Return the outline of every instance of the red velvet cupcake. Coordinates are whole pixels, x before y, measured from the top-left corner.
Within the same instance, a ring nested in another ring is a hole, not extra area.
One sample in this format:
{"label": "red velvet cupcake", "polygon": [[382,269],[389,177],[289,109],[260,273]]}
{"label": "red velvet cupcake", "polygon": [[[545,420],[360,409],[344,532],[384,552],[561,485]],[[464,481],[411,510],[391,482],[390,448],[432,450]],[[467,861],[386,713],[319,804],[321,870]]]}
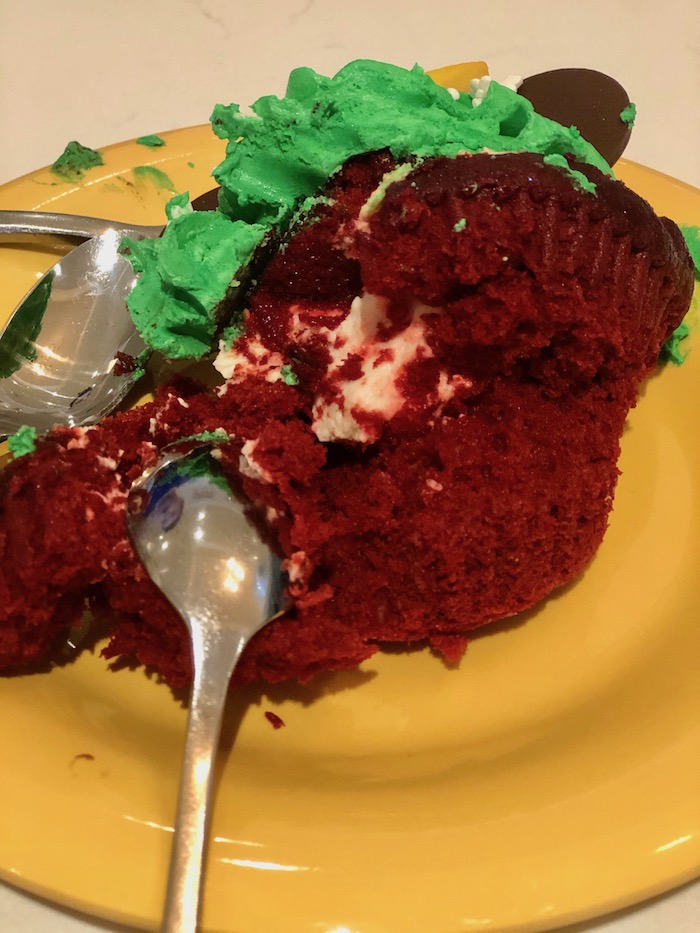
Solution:
{"label": "red velvet cupcake", "polygon": [[58,429],[3,472],[0,483],[0,668],[20,667],[39,658],[79,619],[86,602],[112,626],[107,655],[136,658],[177,687],[190,679],[189,645],[183,624],[145,575],[126,538],[123,504],[130,484],[168,442],[223,427],[222,466],[253,505],[257,521],[287,561],[293,610],[254,637],[237,671],[236,681],[307,679],[317,671],[354,666],[386,643],[406,645],[425,641],[452,661],[463,652],[469,630],[528,608],[577,575],[590,562],[605,532],[618,472],[616,464],[624,421],[664,342],[687,311],[693,286],[692,267],[679,231],[629,190],[587,165],[560,166],[528,153],[433,158],[397,168],[390,157],[381,153],[354,159],[332,180],[325,197],[267,264],[247,299],[244,333],[217,360],[228,381],[216,393],[183,383],[164,388],[155,402],[86,430]]}

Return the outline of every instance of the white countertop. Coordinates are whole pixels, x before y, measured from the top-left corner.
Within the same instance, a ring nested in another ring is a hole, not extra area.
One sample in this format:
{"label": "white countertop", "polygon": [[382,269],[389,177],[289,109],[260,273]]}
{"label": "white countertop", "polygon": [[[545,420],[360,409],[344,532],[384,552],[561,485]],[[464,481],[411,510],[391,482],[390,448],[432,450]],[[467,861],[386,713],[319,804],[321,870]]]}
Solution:
{"label": "white countertop", "polygon": [[[490,0],[482,4],[453,0],[431,3],[419,0],[125,0],[97,3],[92,0],[0,0],[0,184],[53,161],[71,138],[95,148],[140,135],[206,122],[215,102],[250,102],[263,93],[282,93],[289,70],[304,63],[328,75],[355,57],[381,58],[407,67],[417,61],[427,68],[473,59],[485,59],[496,78],[515,73],[526,75],[558,67],[589,67],[609,73],[623,84],[639,110],[627,157],[700,187],[700,126],[697,97],[700,80],[700,14],[695,0],[667,0],[662,4],[643,4],[636,0],[592,0],[578,4],[534,0],[524,3]],[[568,929],[580,933],[689,933],[700,928],[700,885],[696,883],[636,908]],[[0,931],[10,933],[83,933],[124,929],[61,910],[0,884]]]}
{"label": "white countertop", "polygon": [[416,61],[427,68],[468,60],[486,60],[493,76],[528,75],[553,68],[577,66],[598,69],[619,79],[638,106],[638,117],[626,156],[700,187],[700,157],[697,92],[700,81],[700,15],[693,0],[669,0],[662,4],[643,4],[635,0],[592,0],[578,4],[530,0],[526,3],[490,0],[481,4],[452,0],[430,3],[420,0],[177,0],[122,0],[118,3],[95,3],[90,0],[29,0],[23,3],[0,0],[0,122],[3,144],[0,148],[0,183],[53,161],[71,138],[94,148],[147,133],[206,122],[215,102],[251,102],[263,93],[282,93],[289,70],[303,63],[327,74],[357,57],[378,58],[408,67]]}

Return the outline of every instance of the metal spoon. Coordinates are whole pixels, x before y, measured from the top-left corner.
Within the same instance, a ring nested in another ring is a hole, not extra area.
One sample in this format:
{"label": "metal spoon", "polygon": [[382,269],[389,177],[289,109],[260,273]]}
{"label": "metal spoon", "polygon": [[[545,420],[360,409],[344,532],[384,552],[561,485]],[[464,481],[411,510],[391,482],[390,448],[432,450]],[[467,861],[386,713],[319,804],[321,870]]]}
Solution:
{"label": "metal spoon", "polygon": [[41,433],[59,424],[77,426],[95,422],[115,408],[126,395],[134,381],[134,373],[113,374],[117,351],[135,358],[147,348],[129,315],[125,300],[137,281],[130,263],[118,252],[122,236],[140,238],[157,236],[164,228],[136,226],[92,218],[30,212],[0,211],[0,233],[48,233],[89,238],[57,262],[18,305],[0,335],[0,440],[24,425],[31,425]]}
{"label": "metal spoon", "polygon": [[139,237],[157,237],[164,227],[127,224],[107,219],[48,212],[13,210],[0,210],[0,234],[30,234],[41,235],[45,234],[67,236],[85,239],[96,237],[110,230],[114,230],[124,235]]}
{"label": "metal spoon", "polygon": [[177,609],[191,633],[194,677],[162,928],[163,933],[192,933],[197,929],[213,765],[230,678],[243,649],[254,634],[284,611],[281,564],[246,518],[244,505],[235,497],[206,447],[200,446],[191,453],[170,452],[132,488],[127,505],[127,527],[136,550],[153,581]]}

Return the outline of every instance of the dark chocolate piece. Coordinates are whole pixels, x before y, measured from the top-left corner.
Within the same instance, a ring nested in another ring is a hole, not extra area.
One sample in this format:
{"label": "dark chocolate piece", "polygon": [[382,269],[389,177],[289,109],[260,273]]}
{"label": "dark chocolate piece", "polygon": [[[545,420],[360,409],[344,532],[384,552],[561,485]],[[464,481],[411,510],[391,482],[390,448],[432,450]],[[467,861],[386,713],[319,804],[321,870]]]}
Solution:
{"label": "dark chocolate piece", "polygon": [[218,207],[218,197],[220,189],[221,188],[217,187],[210,190],[192,200],[192,206],[195,211],[207,211],[216,210]]}
{"label": "dark chocolate piece", "polygon": [[572,68],[566,68],[549,71],[525,78],[519,89],[520,94],[530,100],[537,112],[566,126],[576,126],[583,137],[595,147],[611,166],[618,160],[626,146],[631,134],[631,127],[621,119],[620,114],[631,103],[625,89],[615,79],[595,70]]}

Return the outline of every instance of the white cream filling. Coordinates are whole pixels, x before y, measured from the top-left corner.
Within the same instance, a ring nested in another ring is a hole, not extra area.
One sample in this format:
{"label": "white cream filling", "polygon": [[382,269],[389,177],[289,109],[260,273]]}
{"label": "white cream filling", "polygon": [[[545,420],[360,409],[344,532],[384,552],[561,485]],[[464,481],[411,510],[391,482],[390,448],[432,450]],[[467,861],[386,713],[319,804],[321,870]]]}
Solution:
{"label": "white cream filling", "polygon": [[78,427],[74,428],[75,435],[65,445],[67,450],[74,449],[83,449],[88,446],[89,440],[86,434],[95,429],[95,426],[90,426],[88,427]]}
{"label": "white cream filling", "polygon": [[110,505],[116,502],[117,503],[125,502],[129,493],[116,486],[104,494],[96,490],[92,490],[92,493],[100,498],[106,505]]}
{"label": "white cream filling", "polygon": [[214,365],[218,372],[228,381],[239,382],[250,376],[261,377],[270,382],[276,382],[283,378],[281,371],[284,364],[284,360],[281,354],[269,350],[257,339],[245,341],[245,352],[234,347],[226,349],[222,342],[217,356],[214,361]]}
{"label": "white cream filling", "polygon": [[255,439],[246,441],[241,448],[239,463],[239,468],[242,475],[260,482],[272,483],[273,479],[271,474],[260,465],[256,460],[254,454],[259,441]]}
{"label": "white cream filling", "polygon": [[[302,321],[306,309],[302,306],[291,306],[289,336],[290,343],[303,344],[320,337],[326,341],[330,362],[319,392],[312,405],[312,430],[321,442],[347,440],[368,443],[376,439],[379,431],[360,425],[362,412],[389,422],[407,401],[398,384],[407,367],[415,360],[432,357],[433,353],[427,342],[425,316],[442,310],[415,302],[409,324],[401,331],[383,339],[382,331],[390,328],[385,298],[367,293],[355,297],[348,314],[337,326],[333,326],[344,313],[342,309],[313,310],[313,317],[326,317],[330,326]],[[238,383],[250,377],[276,382],[283,378],[282,371],[285,361],[280,353],[267,349],[256,336],[228,349],[221,344],[214,366],[228,383]],[[355,223],[356,229],[370,226],[368,220],[378,208],[391,184],[407,177],[416,165],[405,163],[388,172],[364,204]],[[426,402],[435,406],[437,415],[458,389],[470,387],[473,383],[466,377],[441,371],[434,391]],[[271,481],[253,460],[254,446],[244,445],[241,458],[241,472],[258,480]],[[361,359],[359,378],[338,380],[336,374],[351,356]],[[472,82],[473,103],[476,107],[486,94],[492,79],[487,76]],[[502,83],[516,90],[522,80],[517,77],[509,77]],[[218,389],[219,396],[225,394],[227,386]]]}
{"label": "white cream filling", "polygon": [[305,551],[295,551],[289,558],[284,560],[282,564],[282,568],[288,575],[290,584],[298,583],[302,581],[305,575],[307,568],[307,555]]}
{"label": "white cream filling", "polygon": [[367,442],[374,438],[358,422],[352,411],[363,411],[390,421],[404,404],[405,398],[398,386],[399,379],[408,365],[415,360],[432,356],[432,351],[426,341],[425,315],[435,313],[436,309],[416,302],[413,308],[411,320],[406,328],[386,339],[382,339],[381,328],[391,323],[386,316],[386,299],[366,293],[355,298],[348,315],[335,330],[329,333],[329,349],[331,360],[328,370],[330,380],[352,355],[361,358],[361,375],[356,379],[341,381],[335,385],[339,395],[332,402],[322,397],[317,398],[312,408],[313,432],[323,442],[345,439]]}
{"label": "white cream filling", "polygon": [[[364,293],[353,300],[350,310],[337,326],[332,326],[343,313],[341,309],[330,309],[324,314],[314,311],[314,315],[323,317],[331,324],[311,324],[302,320],[304,310],[301,306],[291,307],[289,340],[300,345],[322,337],[331,358],[319,391],[312,404],[312,431],[321,442],[348,440],[368,444],[376,439],[379,430],[361,424],[363,413],[385,422],[391,420],[405,404],[406,398],[399,384],[408,366],[416,360],[433,357],[433,352],[427,341],[426,315],[441,313],[439,309],[415,301],[407,327],[386,337],[383,333],[392,329],[384,297]],[[215,364],[219,372],[229,381],[235,383],[251,376],[272,381],[281,379],[282,355],[268,350],[254,337],[243,349],[222,350]],[[457,390],[472,385],[468,378],[441,371],[431,399],[425,400],[439,409],[454,396]],[[256,463],[254,454],[256,441],[247,441],[241,452],[240,469],[243,474],[259,481],[272,482],[272,477]],[[351,379],[338,378],[338,373],[351,357],[359,358],[359,376]]]}

